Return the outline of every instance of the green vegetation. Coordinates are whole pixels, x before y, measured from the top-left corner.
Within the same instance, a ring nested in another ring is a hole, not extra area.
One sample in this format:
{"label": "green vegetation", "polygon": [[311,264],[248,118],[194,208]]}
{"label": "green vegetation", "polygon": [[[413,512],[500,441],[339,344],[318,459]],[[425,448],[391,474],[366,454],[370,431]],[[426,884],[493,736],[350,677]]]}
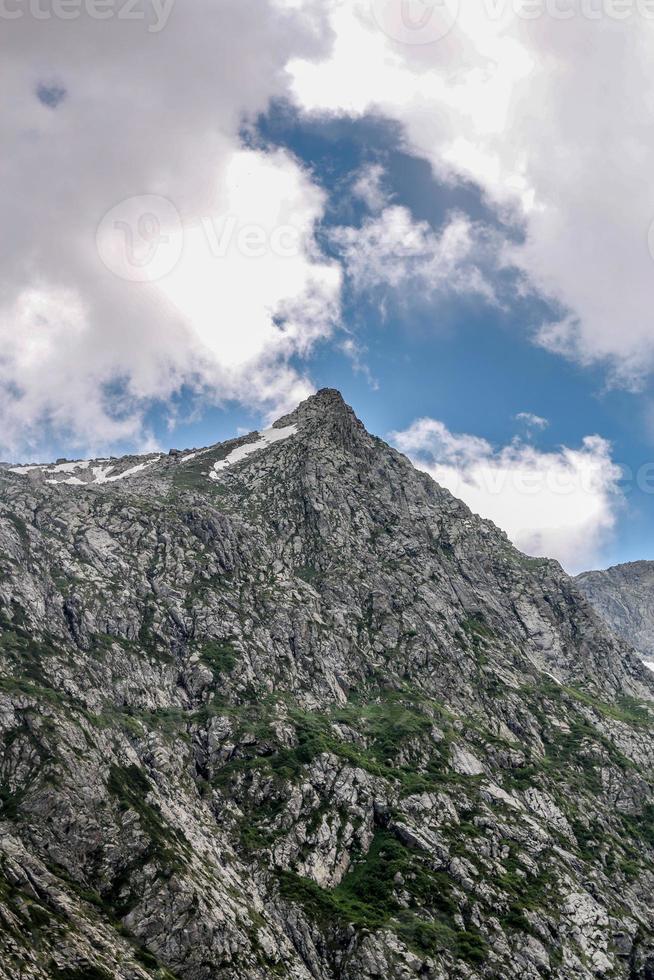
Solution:
{"label": "green vegetation", "polygon": [[111,974],[103,968],[89,962],[82,967],[66,967],[61,969],[52,961],[49,967],[50,974],[53,980],[112,980]]}
{"label": "green vegetation", "polygon": [[150,846],[145,856],[146,860],[155,860],[172,872],[182,867],[180,851],[189,848],[182,834],[165,822],[157,805],[148,803],[145,799],[152,789],[150,781],[139,767],[134,764],[124,768],[112,764],[107,785],[108,791],[117,801],[122,810],[132,809],[139,815],[141,826],[150,839]]}
{"label": "green vegetation", "polygon": [[[279,748],[274,754],[250,759],[237,759],[224,767],[213,782],[218,786],[227,786],[235,773],[254,768],[264,768],[291,782],[296,782],[304,768],[322,753],[328,752],[374,775],[399,783],[404,795],[430,790],[443,783],[456,781],[459,777],[446,769],[447,741],[438,745],[430,741],[428,761],[421,767],[404,763],[400,765],[394,762],[401,751],[410,753],[414,743],[419,751],[421,742],[429,737],[434,720],[427,712],[427,708],[396,692],[388,692],[385,700],[364,705],[353,703],[322,714],[291,708],[287,713],[296,730],[297,744],[294,748]],[[337,735],[332,726],[335,721],[351,726],[361,733],[361,743],[345,741]],[[257,731],[261,738],[271,733],[265,720],[260,720]],[[436,702],[431,702],[432,715],[437,709]],[[233,714],[235,709],[224,709],[227,714]],[[252,723],[246,730],[252,730]]]}
{"label": "green vegetation", "polygon": [[520,862],[516,845],[512,845],[510,855],[504,863],[504,872],[499,876],[498,881],[502,888],[512,899],[508,912],[505,918],[505,923],[529,931],[530,927],[523,913],[527,910],[536,910],[550,905],[555,906],[559,899],[556,887],[556,878],[553,872],[546,868],[535,874],[528,872]]}
{"label": "green vegetation", "polygon": [[295,568],[295,575],[299,577],[309,584],[312,585],[320,579],[321,573],[312,565],[306,565]]}
{"label": "green vegetation", "polygon": [[[4,618],[0,622],[0,654],[8,659],[13,665],[20,679],[14,682],[26,681],[44,688],[51,688],[43,669],[44,661],[54,656],[56,652],[53,647],[36,640],[22,627],[23,617],[14,611],[14,620],[10,621]],[[7,684],[9,679],[4,679]]]}
{"label": "green vegetation", "polygon": [[615,704],[609,704],[598,699],[576,687],[564,686],[563,690],[573,699],[591,708],[605,718],[637,727],[651,728],[654,718],[645,705],[634,698],[626,696],[619,698]]}
{"label": "green vegetation", "polygon": [[5,916],[3,923],[3,929],[11,934],[16,941],[22,945],[29,946],[33,944],[32,934],[45,927],[52,928],[60,916],[54,911],[46,907],[31,894],[25,892],[7,875],[6,862],[3,857],[0,861],[0,903],[10,911],[20,925],[19,927],[12,926],[10,919]]}
{"label": "green vegetation", "polygon": [[620,819],[628,838],[634,838],[643,842],[651,848],[654,848],[654,805],[648,803],[640,814],[620,814]]}
{"label": "green vegetation", "polygon": [[[288,872],[280,872],[280,890],[286,899],[301,905],[310,917],[326,930],[352,925],[364,930],[392,929],[409,946],[424,954],[433,954],[447,949],[457,957],[476,962],[485,958],[485,944],[479,933],[471,926],[464,930],[457,927],[453,918],[458,909],[452,895],[452,886],[448,876],[431,868],[425,858],[405,846],[388,830],[378,830],[367,854],[349,872],[338,887],[330,891],[321,888],[312,881]],[[410,904],[408,909],[398,902],[397,889],[409,894]]]}
{"label": "green vegetation", "polygon": [[2,517],[10,522],[15,528],[24,547],[29,548],[29,531],[26,522],[19,516],[15,513],[7,509],[2,511]]}
{"label": "green vegetation", "polygon": [[242,440],[232,440],[210,451],[205,451],[188,462],[177,465],[172,477],[173,486],[180,491],[194,491],[201,490],[204,496],[209,495],[219,495],[223,492],[220,483],[209,478],[209,474],[215,463],[227,457],[231,451],[241,444]]}
{"label": "green vegetation", "polygon": [[[623,754],[610,738],[592,723],[587,709],[608,720],[619,721],[637,728],[649,726],[650,714],[634,699],[624,697],[615,704],[609,704],[575,688],[563,686],[544,678],[538,684],[523,687],[523,693],[530,698],[532,710],[541,723],[545,734],[546,758],[532,759],[524,771],[514,772],[504,780],[519,788],[527,788],[529,778],[536,782],[539,773],[562,786],[568,785],[571,778],[593,796],[602,791],[601,768],[609,763],[622,773],[635,769],[634,763]],[[564,711],[568,728],[555,728],[550,724],[549,717],[554,709],[559,716]]]}
{"label": "green vegetation", "polygon": [[[39,727],[29,723],[24,716],[21,723],[4,733],[0,741],[0,816],[4,819],[20,820],[21,815],[20,811],[30,789],[39,778],[52,779],[52,772],[48,773],[46,767],[55,757],[44,738],[46,734],[52,737],[52,724],[50,719],[42,718]],[[20,771],[20,782],[16,784],[16,771]],[[15,758],[21,758],[22,764],[17,768]]]}
{"label": "green vegetation", "polygon": [[480,614],[475,614],[462,622],[462,628],[473,638],[473,642],[480,639],[484,639],[488,640],[493,639],[495,635],[493,631],[486,623],[484,617]]}
{"label": "green vegetation", "polygon": [[200,659],[212,672],[216,681],[220,674],[231,673],[235,667],[238,661],[238,652],[229,640],[225,641],[211,640],[202,644],[199,651]]}

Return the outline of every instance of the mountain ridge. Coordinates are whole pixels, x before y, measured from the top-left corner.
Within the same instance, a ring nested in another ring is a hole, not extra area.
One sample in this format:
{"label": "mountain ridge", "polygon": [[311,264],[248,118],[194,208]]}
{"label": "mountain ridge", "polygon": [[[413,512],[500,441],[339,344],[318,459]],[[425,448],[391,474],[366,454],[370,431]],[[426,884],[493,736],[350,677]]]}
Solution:
{"label": "mountain ridge", "polygon": [[[118,479],[134,476],[149,466],[159,463],[165,466],[182,465],[221,447],[232,445],[236,448],[256,441],[261,434],[261,430],[254,430],[246,434],[206,446],[182,450],[173,447],[166,451],[143,453],[128,453],[118,457],[114,456],[72,460],[61,458],[53,462],[13,464],[1,463],[0,468],[14,474],[53,483],[66,483],[70,485],[86,485],[94,483],[114,482]],[[337,389],[323,388],[308,398],[294,410],[273,422],[270,429],[278,429],[293,424],[300,418],[308,419],[315,415],[314,406],[320,411],[328,411],[364,428]],[[101,474],[94,473],[101,469]]]}
{"label": "mountain ridge", "polygon": [[263,441],[259,432],[210,447],[185,460],[166,456],[120,480],[80,486],[0,470],[0,822],[0,977],[211,980],[409,978],[648,977],[654,968],[653,871],[654,743],[651,732],[654,679],[627,647],[610,634],[557,563],[520,555],[505,536],[366,430],[337,392],[328,388],[273,424],[275,431],[296,429],[246,454],[234,452]]}

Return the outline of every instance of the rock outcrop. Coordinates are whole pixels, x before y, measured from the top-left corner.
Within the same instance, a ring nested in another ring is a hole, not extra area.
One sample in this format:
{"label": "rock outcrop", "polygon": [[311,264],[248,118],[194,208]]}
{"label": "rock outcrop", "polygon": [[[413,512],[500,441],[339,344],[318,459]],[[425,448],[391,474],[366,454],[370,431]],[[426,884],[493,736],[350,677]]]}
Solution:
{"label": "rock outcrop", "polygon": [[611,630],[628,643],[646,660],[654,662],[654,561],[639,561],[615,566],[604,571],[590,571],[577,576],[577,585]]}

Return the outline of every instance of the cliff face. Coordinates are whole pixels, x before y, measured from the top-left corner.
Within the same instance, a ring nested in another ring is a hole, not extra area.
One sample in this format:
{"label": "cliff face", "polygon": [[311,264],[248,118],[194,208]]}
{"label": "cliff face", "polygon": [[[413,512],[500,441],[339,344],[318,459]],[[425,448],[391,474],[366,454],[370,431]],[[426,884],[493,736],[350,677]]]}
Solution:
{"label": "cliff face", "polygon": [[267,431],[194,453],[0,472],[0,978],[236,979],[277,977],[355,980],[370,978],[646,978],[654,975],[654,740],[651,729],[654,677],[605,629],[556,562],[525,558],[493,524],[482,520],[364,428],[335,391],[322,391]]}
{"label": "cliff face", "polygon": [[654,661],[654,562],[639,561],[616,566],[605,571],[586,572],[576,578],[578,586],[601,617],[613,632],[630,644],[646,659]]}

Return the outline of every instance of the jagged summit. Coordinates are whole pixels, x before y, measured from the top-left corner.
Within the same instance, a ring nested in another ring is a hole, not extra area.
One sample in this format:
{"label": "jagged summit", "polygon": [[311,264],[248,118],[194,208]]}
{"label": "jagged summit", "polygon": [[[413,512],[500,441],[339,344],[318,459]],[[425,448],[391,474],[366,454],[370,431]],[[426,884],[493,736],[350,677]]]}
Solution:
{"label": "jagged summit", "polygon": [[337,392],[326,388],[261,432],[179,455],[90,462],[78,471],[60,470],[57,482],[102,474],[102,482],[53,484],[53,472],[0,474],[0,980],[108,980],[266,980],[279,976],[302,980],[479,980],[528,978],[648,980],[654,970],[652,809],[654,805],[653,678],[626,646],[609,633],[557,563],[525,557],[492,523],[482,520],[364,427]]}
{"label": "jagged summit", "polygon": [[343,413],[344,412],[354,414],[353,410],[345,401],[340,391],[334,388],[326,387],[318,390],[314,395],[309,396],[297,406],[291,415],[309,416],[316,412],[324,413],[329,412]]}
{"label": "jagged summit", "polygon": [[276,422],[275,425],[284,424],[291,420],[322,421],[329,417],[347,418],[357,425],[362,426],[353,409],[345,401],[339,390],[331,388],[323,388],[299,404],[295,410]]}

